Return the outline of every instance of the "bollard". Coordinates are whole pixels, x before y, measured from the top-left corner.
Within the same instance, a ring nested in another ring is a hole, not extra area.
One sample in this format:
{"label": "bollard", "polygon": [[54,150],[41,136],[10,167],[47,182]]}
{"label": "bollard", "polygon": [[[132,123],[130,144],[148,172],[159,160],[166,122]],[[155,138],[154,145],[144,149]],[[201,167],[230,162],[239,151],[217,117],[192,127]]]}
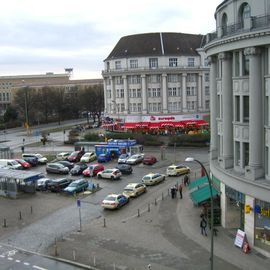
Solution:
{"label": "bollard", "polygon": [[95,268],[96,265],[96,256],[94,254],[93,259],[93,264]]}
{"label": "bollard", "polygon": [[139,213],[137,213],[137,217],[140,217],[140,210],[138,208],[137,212]]}
{"label": "bollard", "polygon": [[6,220],[5,218],[4,220],[3,227],[6,228],[7,227]]}
{"label": "bollard", "polygon": [[164,199],[164,195],[162,191],[162,196],[161,197],[163,201]]}
{"label": "bollard", "polygon": [[170,194],[170,190],[168,188],[168,197]]}
{"label": "bollard", "polygon": [[96,187],[98,191],[100,188],[99,183],[97,183],[97,187]]}
{"label": "bollard", "polygon": [[76,250],[73,250],[73,260],[76,261]]}
{"label": "bollard", "polygon": [[19,220],[22,220],[22,214],[20,210],[19,213]]}
{"label": "bollard", "polygon": [[157,199],[155,197],[155,205],[157,205]]}
{"label": "bollard", "polygon": [[114,262],[113,267],[113,269],[116,270],[116,264]]}
{"label": "bollard", "polygon": [[33,213],[33,209],[31,205],[30,209],[31,215]]}
{"label": "bollard", "polygon": [[150,203],[148,203],[148,212],[150,212]]}
{"label": "bollard", "polygon": [[54,256],[58,256],[58,252],[57,241],[55,237],[54,250]]}
{"label": "bollard", "polygon": [[106,219],[104,217],[103,222],[103,227],[106,227]]}

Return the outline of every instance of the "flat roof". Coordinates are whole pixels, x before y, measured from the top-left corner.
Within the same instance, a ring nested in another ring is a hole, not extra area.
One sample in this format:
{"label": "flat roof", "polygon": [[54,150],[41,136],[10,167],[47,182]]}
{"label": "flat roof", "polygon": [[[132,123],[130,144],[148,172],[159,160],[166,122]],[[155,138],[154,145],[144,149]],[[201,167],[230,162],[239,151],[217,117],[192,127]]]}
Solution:
{"label": "flat roof", "polygon": [[16,179],[23,180],[26,182],[28,182],[33,181],[38,179],[43,174],[40,172],[31,172],[19,170],[7,169],[0,168],[0,178],[11,178]]}

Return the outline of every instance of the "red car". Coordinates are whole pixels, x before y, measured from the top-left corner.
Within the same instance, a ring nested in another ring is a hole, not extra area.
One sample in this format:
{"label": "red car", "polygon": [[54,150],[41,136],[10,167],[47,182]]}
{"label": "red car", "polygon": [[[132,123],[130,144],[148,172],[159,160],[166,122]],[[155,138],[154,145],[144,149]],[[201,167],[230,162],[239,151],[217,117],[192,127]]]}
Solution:
{"label": "red car", "polygon": [[21,168],[26,169],[31,168],[31,165],[29,163],[22,159],[14,159],[23,167]]}
{"label": "red car", "polygon": [[88,177],[97,175],[97,173],[103,171],[105,169],[103,165],[101,164],[91,164],[88,168],[83,171],[83,175]]}
{"label": "red car", "polygon": [[148,165],[152,165],[156,163],[157,161],[156,157],[152,156],[145,156],[143,159],[143,164]]}
{"label": "red car", "polygon": [[67,158],[68,161],[71,162],[79,162],[81,158],[84,154],[86,152],[82,151],[75,151],[71,153]]}

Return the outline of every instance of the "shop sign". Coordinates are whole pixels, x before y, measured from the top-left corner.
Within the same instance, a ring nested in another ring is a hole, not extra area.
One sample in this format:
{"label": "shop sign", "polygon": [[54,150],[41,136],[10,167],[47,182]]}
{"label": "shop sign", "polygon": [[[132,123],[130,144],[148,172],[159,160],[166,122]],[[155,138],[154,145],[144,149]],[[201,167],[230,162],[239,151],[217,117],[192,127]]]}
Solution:
{"label": "shop sign", "polygon": [[245,205],[245,213],[248,214],[249,214],[251,210],[251,206],[249,205]]}
{"label": "shop sign", "polygon": [[237,233],[235,239],[234,245],[240,248],[242,248],[245,238],[245,232],[239,229],[238,228]]}
{"label": "shop sign", "polygon": [[262,215],[260,216],[263,216],[270,217],[270,209],[268,208],[264,208],[259,205],[255,205],[255,209],[254,207],[255,213]]}

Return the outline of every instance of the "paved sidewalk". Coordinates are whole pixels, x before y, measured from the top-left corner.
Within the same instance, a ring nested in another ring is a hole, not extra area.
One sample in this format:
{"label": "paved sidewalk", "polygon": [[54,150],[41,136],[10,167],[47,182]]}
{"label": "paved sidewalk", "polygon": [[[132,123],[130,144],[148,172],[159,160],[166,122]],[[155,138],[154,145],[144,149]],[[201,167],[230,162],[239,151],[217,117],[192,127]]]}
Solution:
{"label": "paved sidewalk", "polygon": [[[261,270],[269,270],[270,259],[261,254],[252,248],[250,253],[246,254],[240,249],[234,246],[234,242],[235,236],[232,232],[232,230],[228,230],[218,226],[218,235],[214,237],[214,256],[217,256],[234,265],[242,269],[247,270],[252,270],[256,269]],[[205,248],[210,252],[211,242],[210,231],[207,237],[201,235],[199,226],[200,222],[200,212],[201,208],[194,206],[192,201],[189,197],[189,191],[185,189],[184,198],[179,205],[178,203],[177,212],[178,220],[182,231],[186,236],[196,242],[201,246]],[[214,262],[215,264],[215,257]]]}

